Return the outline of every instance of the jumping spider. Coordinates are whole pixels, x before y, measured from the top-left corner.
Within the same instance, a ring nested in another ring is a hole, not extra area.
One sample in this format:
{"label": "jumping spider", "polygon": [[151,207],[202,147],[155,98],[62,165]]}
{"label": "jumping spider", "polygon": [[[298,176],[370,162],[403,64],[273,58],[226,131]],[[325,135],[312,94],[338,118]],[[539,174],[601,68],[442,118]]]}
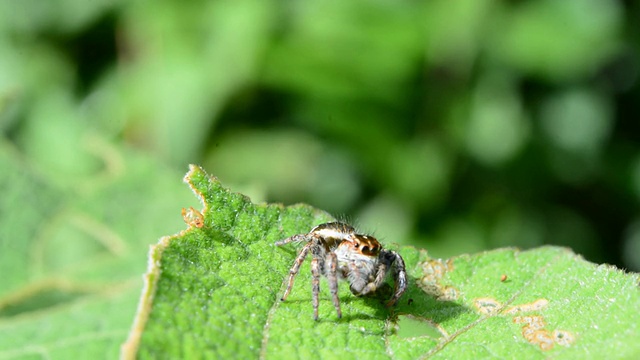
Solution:
{"label": "jumping spider", "polygon": [[337,315],[340,319],[342,314],[338,297],[338,279],[345,279],[349,281],[351,292],[357,296],[367,295],[376,291],[383,283],[388,273],[393,269],[392,275],[395,283],[393,296],[387,302],[386,307],[393,306],[405,291],[407,286],[405,264],[403,258],[396,252],[384,249],[374,237],[357,233],[354,228],[346,224],[338,222],[330,222],[316,226],[307,234],[298,234],[274,243],[278,246],[293,242],[307,242],[300,251],[289,272],[288,285],[280,301],[285,300],[291,291],[295,277],[298,273],[301,265],[310,251],[312,255],[311,268],[313,279],[312,284],[314,320],[318,320],[318,307],[319,283],[321,274],[327,277]]}

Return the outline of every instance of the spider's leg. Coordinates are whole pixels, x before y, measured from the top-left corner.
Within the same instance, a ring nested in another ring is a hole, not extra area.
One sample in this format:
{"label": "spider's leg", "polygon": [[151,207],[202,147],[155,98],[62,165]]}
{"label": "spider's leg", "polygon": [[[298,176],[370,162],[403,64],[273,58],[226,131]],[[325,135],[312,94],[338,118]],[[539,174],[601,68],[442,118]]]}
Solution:
{"label": "spider's leg", "polygon": [[[295,277],[299,271],[300,267],[311,248],[314,243],[310,242],[304,246],[296,258],[292,267],[289,272],[288,284],[286,289],[280,301],[285,301],[291,290],[294,282]],[[286,239],[282,241],[286,241]]]}
{"label": "spider's leg", "polygon": [[342,317],[342,315],[338,294],[337,265],[338,261],[335,252],[330,252],[328,256],[328,271],[327,276],[330,289],[332,296],[334,306],[337,312],[338,319]]}
{"label": "spider's leg", "polygon": [[394,294],[391,299],[387,302],[386,306],[388,307],[393,306],[402,295],[405,291],[407,287],[406,270],[404,261],[400,255],[393,251],[391,251],[389,256],[393,259],[394,273],[393,275],[395,286]]}
{"label": "spider's leg", "polygon": [[365,295],[378,289],[385,279],[389,267],[386,263],[382,262],[377,266],[376,272],[376,276],[374,280],[368,283],[360,293],[361,295]]}
{"label": "spider's leg", "polygon": [[276,246],[280,246],[293,242],[299,242],[306,241],[310,240],[308,234],[297,234],[282,240],[280,240],[276,242],[275,243]]}
{"label": "spider's leg", "polygon": [[355,296],[360,296],[364,287],[366,286],[366,282],[361,276],[360,270],[355,261],[348,262],[348,277],[350,284],[350,290]]}
{"label": "spider's leg", "polygon": [[314,320],[318,320],[319,293],[319,288],[320,274],[318,258],[314,254],[313,258],[311,262],[312,280],[312,298],[314,313]]}

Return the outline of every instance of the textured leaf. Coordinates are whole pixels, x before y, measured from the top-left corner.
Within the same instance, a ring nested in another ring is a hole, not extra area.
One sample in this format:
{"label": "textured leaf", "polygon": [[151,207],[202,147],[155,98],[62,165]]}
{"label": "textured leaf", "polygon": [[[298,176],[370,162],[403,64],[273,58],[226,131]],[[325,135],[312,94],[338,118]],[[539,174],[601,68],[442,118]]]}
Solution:
{"label": "textured leaf", "polygon": [[456,358],[538,358],[631,357],[640,353],[637,309],[640,305],[637,274],[628,274],[608,266],[595,266],[564,248],[546,247],[522,252],[512,248],[441,260],[428,259],[425,253],[409,247],[399,249],[407,264],[410,287],[395,308],[387,309],[378,298],[357,298],[351,295],[345,282],[341,284],[339,295],[343,306],[343,319],[338,319],[331,303],[325,282],[321,283],[320,321],[313,321],[312,314],[309,264],[305,263],[287,301],[279,302],[285,279],[298,249],[274,247],[274,242],[294,234],[306,232],[313,226],[331,219],[327,214],[302,205],[289,207],[251,203],[247,197],[229,192],[200,168],[193,166],[185,179],[205,205],[202,214],[192,209],[184,215],[189,228],[178,235],[163,238],[152,250],[146,282],[134,327],[122,353],[124,357],[155,358],[362,358],[373,359]]}
{"label": "textured leaf", "polygon": [[573,359],[596,358],[634,358],[640,355],[640,345],[636,340],[640,334],[640,316],[637,311],[640,305],[639,275],[627,274],[610,266],[592,264],[562,247],[543,247],[523,252],[513,249],[501,249],[470,256],[466,255],[446,260],[427,260],[420,263],[416,271],[418,287],[433,296],[425,297],[417,292],[408,295],[414,297],[412,304],[400,307],[397,312],[406,314],[407,318],[422,321],[418,329],[424,332],[426,327],[436,327],[438,335],[414,336],[401,332],[404,318],[400,315],[399,333],[388,337],[389,351],[397,358],[554,358]]}

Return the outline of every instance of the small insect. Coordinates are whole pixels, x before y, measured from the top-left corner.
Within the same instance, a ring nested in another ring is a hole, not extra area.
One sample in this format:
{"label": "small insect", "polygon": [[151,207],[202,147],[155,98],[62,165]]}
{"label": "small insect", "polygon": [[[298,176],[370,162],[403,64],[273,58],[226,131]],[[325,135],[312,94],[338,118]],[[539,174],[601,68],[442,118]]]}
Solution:
{"label": "small insect", "polygon": [[374,237],[357,233],[354,228],[346,224],[338,222],[330,222],[315,226],[308,234],[298,234],[274,243],[277,247],[293,242],[307,242],[300,251],[289,272],[288,285],[280,301],[285,301],[293,286],[294,280],[306,256],[311,252],[312,288],[314,316],[314,320],[318,320],[319,284],[321,274],[327,277],[334,306],[339,319],[342,315],[338,295],[338,280],[347,280],[350,284],[350,291],[357,296],[361,296],[373,293],[383,284],[387,275],[391,272],[395,285],[393,294],[386,304],[387,307],[393,306],[406,290],[407,285],[405,265],[404,261],[398,253],[384,249]]}
{"label": "small insect", "polygon": [[500,280],[501,282],[505,282],[508,278],[506,274],[502,274]]}

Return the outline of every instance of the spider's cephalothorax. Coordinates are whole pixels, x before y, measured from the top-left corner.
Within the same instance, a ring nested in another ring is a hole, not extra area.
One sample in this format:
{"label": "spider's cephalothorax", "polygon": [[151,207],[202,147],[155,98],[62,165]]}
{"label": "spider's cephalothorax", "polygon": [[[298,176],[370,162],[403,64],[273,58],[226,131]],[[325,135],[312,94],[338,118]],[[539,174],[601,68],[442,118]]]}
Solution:
{"label": "spider's cephalothorax", "polygon": [[274,243],[279,246],[292,242],[306,242],[294,262],[289,272],[287,287],[281,299],[285,300],[291,291],[295,277],[299,271],[300,267],[308,253],[312,253],[311,268],[313,279],[312,284],[314,319],[318,320],[318,307],[319,283],[321,273],[327,277],[334,304],[339,318],[342,316],[338,295],[338,279],[346,279],[350,284],[350,290],[354,295],[359,296],[373,293],[383,284],[387,275],[391,271],[395,283],[393,297],[387,302],[387,306],[393,306],[407,288],[405,264],[401,256],[393,251],[383,249],[379,242],[372,236],[357,234],[354,228],[346,224],[337,222],[331,222],[316,226],[307,234],[298,234]]}

